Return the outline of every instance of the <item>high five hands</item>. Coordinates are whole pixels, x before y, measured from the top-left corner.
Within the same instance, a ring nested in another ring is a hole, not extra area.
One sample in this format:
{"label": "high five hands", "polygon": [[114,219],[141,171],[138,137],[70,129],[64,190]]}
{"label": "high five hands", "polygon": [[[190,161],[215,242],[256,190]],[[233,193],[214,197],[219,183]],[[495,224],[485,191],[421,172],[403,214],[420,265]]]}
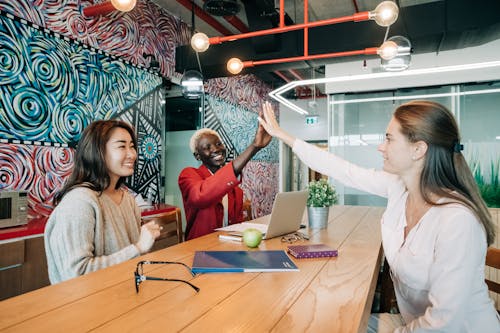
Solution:
{"label": "high five hands", "polygon": [[[265,147],[269,144],[272,139],[272,137],[265,129],[262,125],[263,124],[259,124],[253,143],[253,146],[256,148],[261,149]],[[259,113],[259,119],[262,114],[263,113]]]}
{"label": "high five hands", "polygon": [[275,116],[274,111],[270,103],[267,100],[263,105],[263,109],[261,114],[259,115],[258,120],[267,133],[274,137],[276,137],[284,142],[289,146],[293,146],[293,143],[296,139],[290,135],[283,130],[279,125],[277,121]]}

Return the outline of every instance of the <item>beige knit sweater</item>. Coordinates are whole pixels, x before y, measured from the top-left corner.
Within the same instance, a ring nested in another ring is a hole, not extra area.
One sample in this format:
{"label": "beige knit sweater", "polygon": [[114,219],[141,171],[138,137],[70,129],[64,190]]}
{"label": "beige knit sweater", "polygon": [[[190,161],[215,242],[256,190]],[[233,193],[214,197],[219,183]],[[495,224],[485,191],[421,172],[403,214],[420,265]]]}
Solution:
{"label": "beige knit sweater", "polygon": [[100,195],[96,192],[84,187],[79,187],[68,192],[50,216],[45,229],[45,247],[50,281],[53,284],[122,262],[141,255],[134,244],[138,241],[140,232],[140,211],[133,197],[125,191],[121,202],[118,206],[105,194]]}

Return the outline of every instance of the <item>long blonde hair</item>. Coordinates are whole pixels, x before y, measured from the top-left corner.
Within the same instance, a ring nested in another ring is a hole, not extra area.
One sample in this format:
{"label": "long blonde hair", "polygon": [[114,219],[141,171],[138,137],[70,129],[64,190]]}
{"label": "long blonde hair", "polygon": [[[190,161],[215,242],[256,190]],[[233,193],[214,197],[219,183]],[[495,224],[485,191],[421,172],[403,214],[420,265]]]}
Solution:
{"label": "long blonde hair", "polygon": [[495,236],[495,228],[489,211],[481,196],[477,185],[461,151],[463,147],[460,143],[460,137],[458,127],[453,115],[447,108],[436,102],[416,100],[403,104],[395,110],[394,116],[401,126],[401,130],[410,142],[424,141],[428,146],[420,183],[420,189],[424,199],[428,204],[439,205],[431,200],[430,194],[433,193],[441,197],[451,198],[454,202],[458,202],[470,208],[484,226],[486,233],[488,246],[493,243]]}

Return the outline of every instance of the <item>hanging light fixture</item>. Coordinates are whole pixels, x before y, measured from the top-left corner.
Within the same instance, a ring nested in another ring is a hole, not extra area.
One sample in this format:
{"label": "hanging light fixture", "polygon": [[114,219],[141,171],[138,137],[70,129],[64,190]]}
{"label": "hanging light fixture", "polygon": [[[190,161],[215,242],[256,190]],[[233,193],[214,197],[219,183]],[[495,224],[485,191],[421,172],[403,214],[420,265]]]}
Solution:
{"label": "hanging light fixture", "polygon": [[136,0],[110,0],[84,8],[83,11],[84,16],[90,17],[95,16],[101,15],[105,15],[116,10],[120,11],[125,12],[131,11],[136,5]]}
{"label": "hanging light fixture", "polygon": [[332,53],[293,57],[255,61],[242,61],[237,58],[232,58],[228,61],[227,66],[228,71],[233,74],[239,74],[244,68],[257,66],[260,65],[277,64],[289,62],[293,62],[319,59],[340,57],[362,55],[378,55],[383,59],[388,60],[392,59],[398,55],[400,51],[397,43],[391,40],[386,40],[378,49],[377,47],[367,48],[361,50],[337,52]]}
{"label": "hanging light fixture", "polygon": [[192,99],[197,99],[201,97],[204,93],[203,86],[203,78],[200,72],[195,70],[187,70],[184,74],[181,80],[182,93],[185,98]]}
{"label": "hanging light fixture", "polygon": [[258,61],[243,61],[237,58],[231,58],[227,63],[227,68],[230,73],[237,74],[247,67],[251,67],[259,65],[311,60],[356,55],[378,55],[387,60],[394,58],[397,54],[397,45],[392,42],[387,42],[378,48],[374,47],[361,50],[312,55],[308,55],[308,29],[310,28],[347,22],[357,22],[369,20],[373,20],[378,24],[382,26],[387,27],[394,23],[397,19],[399,12],[397,5],[392,1],[383,1],[372,11],[359,12],[349,16],[309,22],[308,17],[308,1],[304,0],[304,23],[300,24],[285,26],[284,21],[284,8],[280,5],[280,22],[279,27],[270,29],[250,32],[236,35],[226,36],[219,36],[210,38],[205,34],[200,32],[193,35],[191,41],[191,45],[196,52],[203,52],[207,50],[210,45],[247,38],[287,32],[291,31],[300,30],[304,30],[304,55],[302,56]]}
{"label": "hanging light fixture", "polygon": [[386,41],[391,42],[397,45],[396,51],[396,55],[390,59],[386,59],[381,56],[381,66],[384,70],[393,72],[394,71],[400,71],[405,70],[409,67],[411,60],[411,43],[406,37],[402,36],[393,36]]}
{"label": "hanging light fixture", "polygon": [[374,10],[369,13],[369,18],[375,21],[379,25],[385,27],[392,25],[397,19],[399,14],[399,9],[395,2],[389,1],[383,1]]}
{"label": "hanging light fixture", "polygon": [[[394,23],[397,19],[399,12],[397,5],[392,1],[383,1],[372,11],[368,11],[356,13],[350,16],[329,19],[310,22],[307,18],[307,9],[304,8],[305,23],[286,26],[284,24],[284,8],[280,7],[280,26],[276,28],[250,32],[246,33],[228,36],[218,36],[209,38],[206,34],[200,32],[192,36],[191,43],[192,47],[198,52],[204,52],[196,49],[194,45],[203,45],[204,50],[208,49],[205,45],[207,39],[209,45],[216,44],[220,44],[224,42],[266,35],[281,33],[298,30],[304,30],[310,28],[347,22],[359,22],[369,20],[373,20],[378,24],[385,27],[389,26]],[[304,7],[307,6],[307,1],[304,1]],[[197,40],[203,40],[203,42]]]}

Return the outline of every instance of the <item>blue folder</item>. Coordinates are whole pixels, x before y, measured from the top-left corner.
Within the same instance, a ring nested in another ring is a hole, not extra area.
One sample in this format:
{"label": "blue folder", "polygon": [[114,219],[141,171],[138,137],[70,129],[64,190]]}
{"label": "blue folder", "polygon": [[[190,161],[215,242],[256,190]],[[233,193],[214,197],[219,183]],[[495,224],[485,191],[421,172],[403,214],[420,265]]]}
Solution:
{"label": "blue folder", "polygon": [[298,268],[283,249],[277,251],[196,251],[193,262],[192,269],[193,273],[209,273],[232,272],[268,272],[291,271],[298,271]]}

